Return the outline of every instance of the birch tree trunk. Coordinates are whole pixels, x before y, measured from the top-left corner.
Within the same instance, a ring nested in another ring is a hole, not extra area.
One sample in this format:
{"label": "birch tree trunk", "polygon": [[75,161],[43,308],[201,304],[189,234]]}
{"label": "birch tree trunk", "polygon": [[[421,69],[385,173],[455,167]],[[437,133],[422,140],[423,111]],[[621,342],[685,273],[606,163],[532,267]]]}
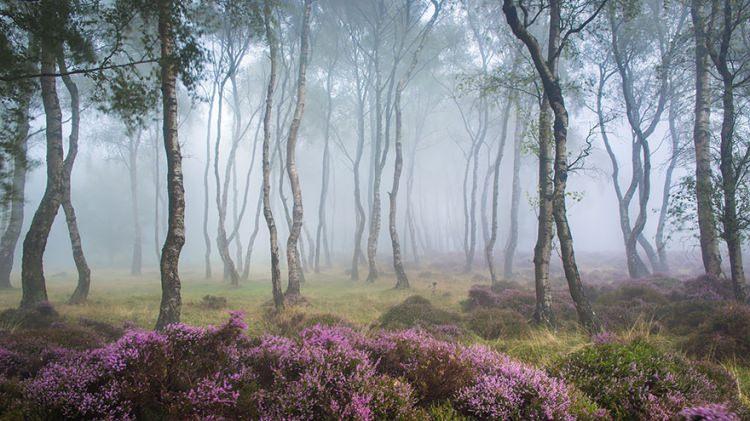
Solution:
{"label": "birch tree trunk", "polygon": [[10,277],[14,261],[14,257],[18,241],[22,230],[24,217],[25,194],[27,167],[27,143],[30,126],[29,115],[29,105],[31,98],[31,90],[22,96],[18,103],[20,118],[18,122],[18,131],[15,137],[15,153],[13,159],[13,169],[9,219],[0,241],[0,289],[7,289],[12,288]]}
{"label": "birch tree trunk", "polygon": [[551,110],[549,106],[549,100],[544,96],[540,104],[538,126],[539,124],[538,147],[538,196],[539,204],[537,234],[533,260],[534,264],[536,304],[533,319],[537,324],[550,326],[554,325],[554,316],[551,306],[551,293],[549,283],[549,269],[554,232],[552,208],[552,170],[551,119]]}
{"label": "birch tree trunk", "polygon": [[158,28],[161,47],[161,85],[163,108],[163,134],[167,165],[168,223],[167,235],[162,249],[160,265],[162,296],[156,330],[163,330],[167,325],[180,322],[181,304],[181,284],[179,274],[179,257],[185,241],[185,227],[184,223],[185,207],[181,151],[178,136],[178,125],[176,79],[178,69],[174,59],[175,49],[174,17],[172,11],[174,7],[173,0],[159,0],[159,17]]}
{"label": "birch tree trunk", "polygon": [[695,184],[699,231],[702,257],[705,273],[710,276],[717,278],[721,276],[721,258],[719,250],[715,219],[711,198],[713,192],[712,179],[710,133],[710,76],[708,70],[707,29],[703,0],[691,0],[691,16],[694,30],[695,48],[695,73],[696,77],[695,92],[695,114],[693,136],[695,155]]}
{"label": "birch tree trunk", "polygon": [[515,254],[518,242],[519,228],[519,211],[521,187],[520,182],[521,154],[521,149],[525,128],[525,124],[520,117],[520,104],[516,103],[516,119],[513,149],[513,171],[511,201],[509,232],[504,253],[504,278],[508,280],[513,279],[513,266]]}
{"label": "birch tree trunk", "polygon": [[273,22],[271,11],[271,0],[264,0],[264,24],[266,37],[269,45],[270,67],[270,73],[267,87],[265,108],[263,120],[263,137],[262,160],[263,186],[263,212],[269,232],[269,239],[271,263],[271,276],[273,299],[276,312],[284,308],[284,297],[281,287],[281,278],[279,264],[278,234],[272,210],[272,204],[270,196],[271,180],[271,153],[270,149],[271,133],[271,121],[273,106],[273,98],[276,85],[277,59],[277,40],[272,26]]}
{"label": "birch tree trunk", "polygon": [[[62,114],[56,89],[56,79],[53,75],[40,77],[42,101],[45,114],[46,130],[46,186],[44,194],[34,215],[23,243],[22,270],[22,291],[21,308],[32,308],[47,300],[46,284],[43,269],[43,257],[50,231],[61,202],[63,178]],[[42,74],[56,74],[56,66],[55,47],[49,44],[48,40],[41,40],[41,64],[40,69]]]}
{"label": "birch tree trunk", "polygon": [[568,174],[567,151],[567,138],[568,116],[557,71],[558,50],[560,46],[561,11],[562,7],[558,0],[551,0],[549,10],[550,15],[548,57],[545,61],[542,50],[535,37],[529,33],[520,20],[513,0],[503,0],[503,11],[514,35],[524,43],[530,54],[544,87],[545,96],[549,101],[554,115],[553,134],[555,142],[554,176],[553,183],[553,215],[557,229],[563,266],[571,296],[574,302],[580,323],[592,334],[601,330],[601,326],[584,291],[574,254],[573,241],[566,214],[565,193]]}
{"label": "birch tree trunk", "polygon": [[292,223],[287,243],[288,284],[285,293],[286,298],[292,301],[301,299],[301,291],[300,287],[301,277],[300,259],[299,252],[297,247],[303,222],[303,210],[302,195],[296,163],[296,147],[299,129],[304,112],[306,88],[306,74],[309,49],[309,35],[312,4],[312,0],[305,0],[301,34],[300,53],[296,103],[287,141],[287,163],[286,167],[292,193],[293,200]]}

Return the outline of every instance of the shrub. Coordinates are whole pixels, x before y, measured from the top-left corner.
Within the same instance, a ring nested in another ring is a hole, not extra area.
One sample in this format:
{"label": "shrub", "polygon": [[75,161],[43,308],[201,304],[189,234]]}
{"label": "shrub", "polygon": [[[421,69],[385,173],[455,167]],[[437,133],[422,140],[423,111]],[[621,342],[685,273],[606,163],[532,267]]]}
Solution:
{"label": "shrub", "polygon": [[481,419],[490,419],[505,415],[519,419],[535,418],[542,419],[568,419],[571,402],[566,385],[543,372],[481,346],[466,347],[437,340],[422,331],[411,330],[395,333],[383,333],[367,343],[372,359],[378,361],[378,370],[395,377],[402,377],[413,385],[420,404],[429,406],[447,400],[453,401],[452,407],[465,415]]}
{"label": "shrub", "polygon": [[[468,347],[438,340],[423,331],[382,332],[370,338],[345,327],[318,325],[305,329],[294,339],[267,335],[253,340],[242,334],[248,328],[236,312],[226,324],[217,327],[197,328],[179,324],[169,326],[162,332],[129,331],[118,341],[97,349],[64,351],[27,380],[0,381],[0,408],[7,414],[19,414],[32,419],[372,419],[417,419],[437,415],[446,419],[453,414],[471,418],[506,417],[520,419],[571,419],[581,405],[574,407],[569,388],[561,381],[539,370],[481,346]],[[21,352],[0,349],[0,367],[7,375],[15,375],[14,367],[24,364]]]}
{"label": "shrub", "polygon": [[510,337],[515,338],[526,334],[529,330],[529,325],[525,317],[516,311],[507,309],[489,308],[479,308],[471,312],[467,319],[468,328],[483,338],[489,340],[493,340],[502,337]]}
{"label": "shrub", "polygon": [[723,398],[713,383],[693,365],[676,355],[662,353],[652,346],[642,341],[635,341],[628,344],[608,343],[591,345],[570,355],[555,367],[552,371],[573,384],[590,397],[603,408],[608,410],[615,419],[631,418],[670,419],[688,404],[718,403]]}
{"label": "shrub", "polygon": [[719,361],[729,359],[736,359],[745,363],[750,362],[750,306],[732,303],[715,309],[708,317],[688,338],[685,344],[685,348],[688,353],[703,358],[709,358]]}
{"label": "shrub", "polygon": [[404,329],[418,326],[425,327],[444,325],[458,324],[461,320],[461,316],[452,312],[437,308],[427,299],[418,295],[415,295],[408,298],[401,303],[390,308],[380,317],[380,327],[393,330],[398,329]]}
{"label": "shrub", "polygon": [[258,390],[252,400],[258,412],[258,417],[264,419],[336,419],[389,419],[408,418],[413,409],[412,389],[409,384],[394,378],[378,374],[364,351],[354,348],[361,338],[348,329],[317,326],[302,332],[299,343],[285,338],[265,336],[247,354],[248,367]]}

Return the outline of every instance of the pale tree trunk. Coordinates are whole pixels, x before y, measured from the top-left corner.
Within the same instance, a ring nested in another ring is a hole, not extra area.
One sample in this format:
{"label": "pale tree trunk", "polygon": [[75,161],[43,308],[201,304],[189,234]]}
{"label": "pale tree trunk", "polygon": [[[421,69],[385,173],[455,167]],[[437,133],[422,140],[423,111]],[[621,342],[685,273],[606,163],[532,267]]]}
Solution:
{"label": "pale tree trunk", "polygon": [[605,64],[599,64],[599,78],[597,90],[596,105],[600,134],[612,166],[611,178],[618,203],[619,222],[625,248],[627,269],[631,278],[638,278],[648,274],[648,269],[639,254],[635,244],[628,241],[631,236],[631,225],[629,211],[631,201],[641,181],[643,172],[640,158],[641,144],[634,140],[631,144],[631,152],[632,170],[631,181],[625,193],[622,192],[619,179],[619,163],[610,142],[606,127],[607,123],[602,104],[606,82],[614,73],[605,71]]}
{"label": "pale tree trunk", "polygon": [[521,115],[520,104],[517,103],[515,128],[513,151],[513,172],[511,198],[510,217],[509,232],[504,253],[504,278],[509,280],[513,278],[513,266],[515,254],[518,242],[519,228],[519,210],[521,189],[520,180],[521,156],[521,149],[525,128],[525,124],[520,116]]}
{"label": "pale tree trunk", "polygon": [[159,246],[160,242],[160,224],[161,220],[159,211],[161,202],[160,173],[159,144],[158,128],[155,127],[154,144],[154,213],[154,245],[157,261],[161,261],[161,250]]}
{"label": "pale tree trunk", "polygon": [[[61,204],[63,184],[63,149],[62,114],[56,88],[56,77],[43,75],[40,79],[42,100],[45,114],[46,132],[46,174],[47,178],[45,191],[33,218],[23,243],[22,270],[22,291],[21,308],[32,308],[48,300],[43,269],[43,257],[51,227]],[[56,74],[56,67],[55,46],[51,45],[45,40],[41,40],[41,74]]]}
{"label": "pale tree trunk", "polygon": [[222,184],[219,170],[220,164],[219,157],[221,137],[221,128],[223,105],[223,94],[225,83],[228,79],[228,76],[219,84],[218,91],[218,103],[216,129],[217,133],[214,145],[214,172],[216,196],[216,201],[218,217],[217,230],[217,250],[223,262],[225,275],[229,280],[231,285],[235,287],[239,285],[239,275],[230,253],[229,244],[226,231],[226,218],[228,198],[228,191],[231,174],[231,168],[236,148],[236,142],[234,138],[230,153],[227,159],[224,183]]}
{"label": "pale tree trunk", "polygon": [[701,251],[705,274],[717,278],[721,276],[721,258],[719,250],[714,211],[711,197],[713,193],[711,161],[710,128],[710,76],[708,70],[707,31],[703,0],[691,0],[691,15],[694,29],[696,82],[695,89],[695,114],[693,136],[695,155],[695,180],[696,198]]}
{"label": "pale tree trunk", "polygon": [[538,198],[539,202],[537,234],[533,260],[534,264],[536,305],[533,318],[536,323],[542,325],[552,326],[554,322],[554,316],[551,306],[551,292],[549,284],[549,270],[552,247],[552,239],[554,235],[552,208],[552,174],[551,113],[548,100],[545,95],[540,104],[538,126],[539,124],[538,145]]}
{"label": "pale tree trunk", "polygon": [[269,232],[269,239],[271,262],[271,275],[273,299],[276,312],[284,308],[284,297],[281,287],[281,278],[279,264],[278,236],[275,222],[271,207],[272,206],[270,194],[271,182],[271,153],[270,149],[271,133],[271,116],[273,108],[273,99],[276,83],[277,53],[277,42],[275,34],[272,28],[273,19],[271,13],[271,0],[264,0],[264,22],[266,37],[269,44],[270,66],[270,72],[266,95],[266,101],[263,122],[263,147],[262,151],[263,193],[263,211]]}
{"label": "pale tree trunk", "polygon": [[367,94],[366,81],[362,74],[360,66],[360,51],[355,46],[355,56],[354,56],[357,103],[357,144],[353,164],[354,199],[356,222],[354,236],[354,247],[350,272],[350,279],[354,281],[359,280],[359,262],[362,256],[362,240],[364,233],[366,221],[366,214],[362,202],[361,194],[360,167],[364,151],[365,137],[365,103],[367,99]]}
{"label": "pale tree trunk", "polygon": [[318,212],[318,224],[316,232],[314,259],[314,269],[315,273],[320,273],[320,268],[321,242],[327,242],[326,221],[326,200],[329,186],[330,174],[330,140],[331,122],[333,110],[333,102],[332,93],[333,71],[336,66],[338,56],[335,56],[329,64],[327,71],[326,85],[327,101],[324,135],[324,150],[322,160],[322,173],[321,188]]}
{"label": "pale tree trunk", "polygon": [[416,161],[417,143],[415,142],[412,150],[411,159],[409,165],[407,180],[407,209],[406,207],[407,230],[409,237],[413,260],[416,265],[420,265],[420,259],[416,235],[416,224],[414,215],[413,196],[414,176]]}
{"label": "pale tree trunk", "polygon": [[303,210],[302,195],[296,163],[296,147],[299,129],[304,111],[305,102],[307,61],[309,52],[309,36],[312,0],[304,0],[304,12],[301,33],[300,53],[296,103],[287,141],[287,162],[286,166],[293,199],[292,223],[287,243],[288,285],[284,295],[292,301],[298,300],[301,296],[300,284],[301,278],[300,258],[297,247],[303,222]]}
{"label": "pale tree trunk", "polygon": [[440,11],[441,5],[437,0],[431,0],[433,11],[432,15],[421,34],[418,44],[414,50],[412,59],[404,74],[398,82],[396,87],[394,100],[395,120],[395,153],[394,174],[392,188],[389,194],[389,229],[392,245],[394,270],[396,277],[395,289],[409,289],[409,282],[402,262],[401,249],[396,223],[397,213],[397,200],[403,163],[402,141],[403,137],[402,107],[401,102],[402,94],[418,63],[419,55],[424,47],[426,40],[432,29]]}
{"label": "pale tree trunk", "polygon": [[184,223],[185,209],[181,151],[178,139],[178,117],[176,83],[177,67],[173,57],[175,50],[174,18],[172,14],[173,0],[159,0],[159,35],[161,47],[161,84],[163,108],[163,133],[167,164],[168,222],[167,235],[162,249],[160,265],[162,296],[159,314],[156,325],[157,330],[163,330],[167,325],[180,322],[181,304],[181,284],[179,276],[179,257],[185,241],[185,227]]}
{"label": "pale tree trunk", "polygon": [[[648,202],[650,197],[651,181],[651,154],[648,139],[655,130],[665,108],[668,85],[667,72],[669,68],[669,60],[667,56],[672,53],[665,49],[665,45],[660,45],[660,64],[661,78],[656,107],[650,122],[646,122],[641,113],[641,107],[647,107],[653,104],[643,104],[642,97],[638,97],[633,84],[633,71],[628,60],[621,51],[619,36],[619,22],[615,24],[615,16],[609,16],[612,38],[612,50],[620,77],[623,96],[625,102],[627,119],[636,140],[638,148],[642,153],[642,161],[634,161],[640,163],[638,184],[639,200],[638,213],[636,219],[625,240],[629,256],[637,254],[636,247],[639,242],[644,249],[655,271],[662,271],[656,253],[643,235],[648,213]],[[636,278],[648,274],[647,270],[643,271],[631,265],[631,259],[628,258],[630,277]],[[661,28],[656,29],[662,39]],[[626,205],[624,212],[629,212]]]}
{"label": "pale tree trunk", "polygon": [[254,227],[252,232],[248,241],[247,249],[244,261],[244,265],[241,279],[245,281],[249,280],[249,276],[251,263],[251,259],[255,241],[257,237],[259,230],[259,222],[260,216],[262,209],[263,197],[262,190],[257,203],[256,211],[254,219]]}
{"label": "pale tree trunk", "polygon": [[203,209],[203,223],[202,225],[205,248],[204,259],[205,279],[209,279],[212,277],[211,258],[211,241],[208,229],[209,197],[209,177],[211,157],[211,135],[212,119],[216,90],[218,82],[214,80],[212,83],[212,92],[209,101],[209,109],[207,121],[206,136],[205,163],[203,177],[204,198]]}
{"label": "pale tree trunk", "polygon": [[574,254],[573,241],[566,214],[565,193],[568,174],[567,145],[568,116],[557,71],[558,52],[561,36],[561,3],[557,0],[550,0],[550,14],[548,57],[545,61],[542,50],[535,37],[528,32],[519,19],[513,0],[504,0],[503,11],[514,35],[524,43],[528,50],[543,84],[545,96],[549,99],[550,105],[554,114],[553,135],[555,142],[554,174],[553,183],[553,215],[557,229],[563,266],[571,296],[574,302],[580,323],[591,333],[600,332],[601,326],[584,291]]}
{"label": "pale tree trunk", "polygon": [[[78,304],[86,301],[90,286],[90,271],[84,253],[71,196],[71,179],[73,166],[78,152],[78,142],[80,122],[80,106],[79,95],[77,87],[68,74],[61,78],[69,93],[71,101],[71,131],[69,136],[68,151],[63,163],[63,176],[61,204],[63,208],[69,233],[73,257],[78,274],[78,281],[76,289],[69,300],[70,304]],[[66,74],[67,70],[63,57],[58,57],[59,70]]]}
{"label": "pale tree trunk", "polygon": [[403,266],[401,251],[396,221],[397,205],[397,198],[403,163],[402,144],[402,121],[401,98],[405,83],[404,79],[399,81],[395,96],[395,112],[396,122],[395,145],[395,153],[394,174],[392,187],[389,196],[389,230],[391,239],[393,256],[393,263],[396,280],[396,289],[409,289],[409,281]]}
{"label": "pale tree trunk", "polygon": [[15,137],[12,180],[9,219],[0,241],[0,289],[7,289],[12,288],[10,279],[17,243],[21,233],[24,217],[25,194],[27,167],[27,149],[28,133],[30,128],[29,107],[32,92],[28,91],[21,98],[18,103],[20,117],[18,123],[18,131]]}
{"label": "pale tree trunk", "polygon": [[720,153],[720,166],[724,204],[723,215],[723,235],[727,246],[731,277],[735,298],[742,303],[747,299],[746,282],[743,264],[741,227],[738,220],[737,203],[737,188],[739,181],[734,155],[735,151],[734,129],[735,125],[735,110],[734,97],[735,75],[730,68],[728,55],[730,51],[735,24],[735,19],[732,0],[712,0],[712,16],[722,15],[722,29],[720,33],[719,52],[710,47],[710,55],[721,78],[723,90],[722,95],[722,117]]}
{"label": "pale tree trunk", "polygon": [[498,221],[500,170],[506,144],[508,127],[512,103],[513,101],[509,93],[508,95],[502,111],[502,123],[498,148],[492,167],[492,175],[493,185],[491,201],[490,230],[489,237],[485,249],[485,257],[490,275],[492,285],[499,283],[495,269],[494,260],[494,248],[497,238]]}
{"label": "pale tree trunk", "polygon": [[131,209],[132,213],[134,234],[132,258],[131,263],[131,275],[140,275],[142,268],[142,239],[139,212],[138,191],[137,164],[138,149],[140,144],[141,136],[141,130],[138,131],[137,139],[132,139],[132,133],[127,134],[130,136],[128,148],[128,167],[131,192]]}
{"label": "pale tree trunk", "polygon": [[672,184],[673,173],[677,165],[680,148],[680,139],[679,130],[677,126],[677,115],[678,113],[673,85],[668,112],[668,118],[671,146],[669,163],[666,170],[662,195],[662,199],[655,238],[656,251],[659,257],[660,265],[666,274],[670,272],[667,253],[667,241],[665,237],[665,233],[669,208]]}
{"label": "pale tree trunk", "polygon": [[[370,223],[368,236],[367,247],[368,274],[366,282],[372,283],[379,277],[376,261],[378,237],[380,230],[380,219],[381,215],[380,202],[380,183],[382,170],[380,164],[380,159],[382,147],[382,122],[383,116],[381,80],[380,70],[376,64],[376,84],[375,88],[376,94],[375,116],[376,122],[376,138],[374,144],[374,174],[372,174],[370,215],[369,219]],[[386,155],[384,150],[381,155]]]}
{"label": "pale tree trunk", "polygon": [[[262,186],[258,196],[253,225],[253,230],[248,241],[241,278],[241,280],[245,281],[249,280],[249,275],[251,259],[255,241],[260,228],[260,217],[263,201]],[[241,221],[246,210],[252,173],[254,168],[258,143],[260,129],[263,124],[259,124],[256,129],[253,146],[253,150],[251,158],[251,164],[246,175],[245,188],[243,199],[242,209],[240,213],[240,219]],[[239,228],[239,226],[235,226],[235,233]]]}

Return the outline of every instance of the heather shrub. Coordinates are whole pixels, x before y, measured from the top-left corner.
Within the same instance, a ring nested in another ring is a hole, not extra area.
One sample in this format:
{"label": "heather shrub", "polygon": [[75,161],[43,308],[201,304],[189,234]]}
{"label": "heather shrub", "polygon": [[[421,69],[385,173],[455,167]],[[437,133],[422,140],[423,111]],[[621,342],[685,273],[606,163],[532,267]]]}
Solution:
{"label": "heather shrub", "polygon": [[365,352],[354,347],[363,339],[349,329],[318,326],[302,331],[300,341],[266,335],[248,352],[246,359],[256,391],[251,398],[257,411],[252,418],[275,419],[393,419],[408,418],[414,410],[411,385],[398,379],[378,374]]}
{"label": "heather shrub", "polygon": [[[225,325],[203,329],[179,325],[170,325],[164,333],[136,331],[130,331],[116,342],[105,347],[89,351],[81,351],[46,366],[26,385],[25,396],[41,418],[81,418],[110,419],[149,418],[161,416],[181,417],[185,411],[199,412],[200,407],[210,406],[213,414],[222,415],[223,410],[231,407],[231,403],[226,401],[228,392],[216,391],[219,402],[208,400],[201,392],[207,383],[219,376],[237,369],[237,344],[242,342],[241,333],[246,327],[237,313]],[[202,399],[195,405],[189,405],[196,395]]]}
{"label": "heather shrub", "polygon": [[689,354],[704,358],[708,358],[719,361],[729,359],[736,359],[744,363],[750,362],[750,307],[742,304],[731,303],[717,308],[708,314],[708,318],[696,328],[689,336],[684,345],[685,349]]}
{"label": "heather shrub", "polygon": [[393,330],[401,329],[405,329],[418,326],[425,327],[444,325],[455,325],[461,322],[461,316],[455,313],[441,309],[436,307],[427,299],[418,295],[414,295],[406,299],[401,303],[394,306],[387,310],[380,318],[380,327]]}
{"label": "heather shrub", "polygon": [[524,316],[514,310],[494,308],[478,308],[471,312],[467,317],[467,324],[468,328],[483,338],[488,340],[492,340],[503,337],[508,338],[514,338],[519,337],[525,334],[529,331],[529,326],[528,322]]}
{"label": "heather shrub", "polygon": [[437,340],[423,331],[412,330],[395,333],[382,333],[366,343],[373,360],[378,361],[377,369],[394,377],[405,378],[413,387],[421,405],[433,406],[445,401],[452,401],[452,407],[464,415],[480,419],[571,419],[569,413],[571,402],[567,386],[560,380],[550,377],[542,371],[480,346],[467,347]]}
{"label": "heather shrub", "polygon": [[662,353],[654,347],[642,341],[634,341],[628,344],[612,343],[595,344],[573,353],[553,368],[552,372],[567,380],[589,396],[593,401],[606,410],[616,419],[628,418],[671,419],[688,404],[693,405],[705,403],[721,403],[723,398],[715,385],[691,363],[675,355]]}

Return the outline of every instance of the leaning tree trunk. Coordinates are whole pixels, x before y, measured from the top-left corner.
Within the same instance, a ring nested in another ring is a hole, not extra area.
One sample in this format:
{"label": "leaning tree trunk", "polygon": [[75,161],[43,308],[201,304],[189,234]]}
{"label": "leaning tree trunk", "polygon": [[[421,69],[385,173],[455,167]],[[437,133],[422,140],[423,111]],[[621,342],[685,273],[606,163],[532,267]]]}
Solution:
{"label": "leaning tree trunk", "polygon": [[568,116],[557,71],[558,51],[560,43],[561,13],[561,4],[559,0],[550,0],[550,12],[548,59],[544,58],[542,49],[534,36],[529,33],[520,20],[513,0],[503,0],[503,11],[514,35],[524,43],[531,56],[544,88],[544,93],[554,114],[553,135],[555,143],[555,151],[553,189],[553,215],[557,230],[563,266],[571,296],[574,302],[580,323],[592,334],[601,330],[601,326],[584,291],[574,254],[572,235],[567,221],[565,198],[568,173],[567,150],[567,138]]}
{"label": "leaning tree trunk", "polygon": [[[40,80],[42,99],[45,115],[46,129],[46,156],[47,178],[45,191],[33,218],[23,243],[22,270],[22,291],[21,308],[32,308],[41,303],[47,301],[46,284],[43,271],[43,257],[50,231],[61,202],[63,178],[62,114],[56,89],[56,80],[54,76],[42,76]],[[41,56],[41,73],[49,75],[56,73],[55,54],[55,48],[42,39]]]}
{"label": "leaning tree trunk", "polygon": [[[76,85],[68,74],[61,77],[69,93],[71,101],[71,132],[69,136],[68,152],[63,162],[63,176],[61,204],[64,211],[74,260],[78,274],[78,284],[69,301],[70,304],[78,304],[86,301],[90,287],[90,271],[84,254],[79,230],[71,196],[71,178],[73,166],[78,152],[78,142],[80,122],[80,106],[78,90]],[[59,68],[62,73],[68,73],[64,58],[58,57]]]}
{"label": "leaning tree trunk", "polygon": [[270,73],[266,96],[266,102],[263,123],[263,138],[262,161],[263,183],[263,211],[269,232],[269,239],[271,262],[271,272],[272,290],[275,309],[279,312],[284,306],[284,297],[281,287],[281,279],[279,263],[278,234],[271,206],[272,206],[270,194],[271,180],[271,153],[270,149],[271,131],[271,116],[273,108],[273,99],[276,83],[277,53],[277,43],[275,35],[272,29],[271,0],[264,0],[264,23],[266,35],[269,44],[270,66]]}
{"label": "leaning tree trunk", "polygon": [[163,132],[167,166],[168,220],[167,235],[162,249],[160,265],[162,295],[159,314],[156,325],[157,330],[163,329],[168,325],[179,322],[181,310],[181,284],[179,276],[179,257],[185,241],[185,202],[183,182],[181,149],[178,139],[178,117],[176,84],[177,66],[173,56],[175,52],[174,16],[172,14],[173,0],[159,0],[159,22],[158,26],[161,49],[161,85],[163,108]]}
{"label": "leaning tree trunk", "polygon": [[692,0],[691,9],[691,15],[694,29],[696,82],[695,87],[695,114],[693,135],[695,154],[695,184],[698,220],[702,257],[705,273],[710,276],[718,278],[721,274],[721,260],[718,243],[712,199],[713,190],[712,181],[710,133],[710,76],[708,70],[707,32],[702,0]]}
{"label": "leaning tree trunk", "polygon": [[499,283],[495,270],[494,261],[494,246],[497,240],[499,197],[499,179],[501,163],[504,153],[510,116],[511,106],[513,101],[509,93],[503,109],[502,116],[502,123],[499,143],[497,153],[493,165],[492,175],[493,179],[492,202],[490,219],[491,221],[489,238],[485,247],[485,257],[490,275],[492,285]]}
{"label": "leaning tree trunk", "polygon": [[301,298],[300,284],[301,280],[300,255],[297,247],[303,223],[303,210],[302,195],[296,163],[296,145],[298,137],[298,133],[304,111],[305,102],[307,61],[309,52],[309,35],[312,0],[305,0],[303,22],[301,33],[300,53],[296,103],[287,141],[287,162],[286,166],[293,199],[292,223],[287,243],[288,285],[284,295],[292,301]]}
{"label": "leaning tree trunk", "polygon": [[554,322],[554,316],[551,306],[551,292],[549,284],[549,270],[552,245],[552,239],[554,234],[552,208],[552,165],[553,161],[551,139],[551,112],[548,99],[544,97],[540,104],[539,116],[538,155],[538,188],[539,208],[536,244],[534,250],[534,264],[536,303],[533,319],[538,324],[552,326]]}
{"label": "leaning tree trunk", "polygon": [[504,257],[504,279],[513,279],[513,266],[515,254],[518,242],[520,193],[521,193],[520,178],[521,156],[521,147],[526,124],[520,119],[520,107],[517,107],[517,115],[515,128],[513,158],[513,173],[511,198],[510,221],[509,232],[505,248]]}
{"label": "leaning tree trunk", "polygon": [[27,143],[30,126],[29,113],[29,105],[31,98],[31,91],[23,95],[19,102],[19,109],[20,117],[18,123],[18,131],[15,136],[13,170],[9,220],[0,242],[0,289],[11,289],[10,275],[12,270],[17,243],[21,233],[24,217],[25,194],[27,167]]}

